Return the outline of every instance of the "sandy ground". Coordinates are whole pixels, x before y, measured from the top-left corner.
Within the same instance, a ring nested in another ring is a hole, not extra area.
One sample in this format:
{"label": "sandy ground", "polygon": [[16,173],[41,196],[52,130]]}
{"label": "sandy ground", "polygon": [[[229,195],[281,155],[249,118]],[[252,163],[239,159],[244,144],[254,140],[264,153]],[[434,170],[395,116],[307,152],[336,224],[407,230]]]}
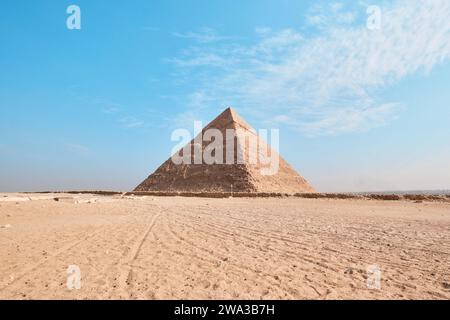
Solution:
{"label": "sandy ground", "polygon": [[[0,195],[0,298],[7,299],[308,299],[450,299],[450,203],[419,203],[400,201],[302,199],[217,199],[153,197],[127,198],[86,195],[59,195],[60,201],[53,201],[54,195]],[[68,265],[77,265],[81,272],[81,289],[69,290],[67,286]],[[380,269],[381,289],[368,288],[366,283],[375,277],[366,270],[373,264]]]}

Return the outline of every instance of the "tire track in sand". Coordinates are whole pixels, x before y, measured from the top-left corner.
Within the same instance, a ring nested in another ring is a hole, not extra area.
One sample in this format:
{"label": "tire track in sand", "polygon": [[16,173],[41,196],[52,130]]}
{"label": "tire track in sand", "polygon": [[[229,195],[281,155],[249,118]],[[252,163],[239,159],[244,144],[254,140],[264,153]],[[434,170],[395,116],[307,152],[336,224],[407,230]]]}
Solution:
{"label": "tire track in sand", "polygon": [[[228,275],[232,269],[237,270],[237,274],[245,274],[249,276],[256,276],[259,282],[264,284],[268,287],[278,290],[283,290],[278,281],[272,280],[273,275],[262,270],[258,271],[249,266],[243,265],[236,261],[234,262],[227,259],[226,263],[223,259],[226,253],[221,251],[222,255],[215,251],[204,247],[192,241],[188,240],[183,236],[175,231],[177,230],[171,226],[174,222],[185,227],[191,227],[195,230],[194,225],[196,225],[195,221],[192,221],[192,217],[182,215],[186,220],[182,222],[177,220],[176,218],[179,214],[172,211],[167,211],[171,216],[171,223],[164,218],[164,224],[170,236],[181,243],[184,243],[189,248],[193,249],[193,252],[189,255],[185,250],[184,255],[188,255],[192,258],[215,265],[219,262],[220,265],[225,262],[229,269]],[[289,299],[294,299],[294,297],[289,291],[283,291]],[[206,253],[206,256],[203,256],[195,254],[196,250]],[[213,237],[208,240],[213,240],[216,234],[212,233],[208,236]],[[194,222],[194,224],[189,226],[189,222]],[[200,231],[202,226],[197,225]],[[171,247],[166,249],[171,250]]]}
{"label": "tire track in sand", "polygon": [[[108,226],[106,227],[101,227],[97,230],[92,232],[86,232],[82,238],[78,240],[73,241],[63,246],[59,249],[53,252],[48,254],[45,258],[42,258],[37,262],[33,264],[28,267],[23,269],[16,275],[12,278],[0,282],[0,292],[4,291],[7,288],[19,280],[20,280],[32,272],[61,255],[65,253],[84,242],[94,238],[99,235],[106,230]],[[111,221],[105,218],[105,223],[111,223]],[[116,231],[119,227],[114,228]]]}
{"label": "tire track in sand", "polygon": [[79,240],[70,243],[64,246],[58,250],[52,253],[48,254],[46,258],[42,258],[36,263],[24,269],[16,276],[12,279],[4,281],[0,284],[0,292],[4,290],[11,285],[17,281],[21,279],[41,266],[55,258],[64,253],[83,242],[95,237],[103,231],[105,231],[102,229],[90,233],[86,236]]}
{"label": "tire track in sand", "polygon": [[152,231],[156,221],[163,212],[161,209],[158,213],[152,217],[147,227],[138,239],[134,243],[132,247],[119,263],[120,274],[119,275],[119,290],[123,296],[123,297],[128,299],[131,297],[131,293],[129,289],[131,282],[133,268],[132,264],[139,254],[143,245]]}

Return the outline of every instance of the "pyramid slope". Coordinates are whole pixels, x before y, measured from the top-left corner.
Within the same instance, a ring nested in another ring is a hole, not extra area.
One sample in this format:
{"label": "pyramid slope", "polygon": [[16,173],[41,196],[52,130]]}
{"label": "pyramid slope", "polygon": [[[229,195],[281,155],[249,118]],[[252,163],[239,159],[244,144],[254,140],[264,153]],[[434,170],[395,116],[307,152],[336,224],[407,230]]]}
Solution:
{"label": "pyramid slope", "polygon": [[[151,175],[138,186],[134,191],[182,192],[199,193],[235,192],[293,193],[314,192],[314,190],[303,177],[298,174],[279,154],[279,169],[275,175],[262,175],[260,171],[262,166],[245,162],[241,164],[236,164],[236,154],[235,158],[235,164],[183,164],[175,165],[170,158],[165,162]],[[249,124],[236,113],[232,108],[228,108],[203,129],[202,133],[211,128],[218,129],[225,138],[226,129],[243,130],[247,134],[256,135]],[[258,143],[266,143],[256,136]],[[207,146],[209,142],[203,142],[202,149]],[[226,147],[224,142],[223,152],[225,157]],[[195,139],[190,142],[192,148]]]}

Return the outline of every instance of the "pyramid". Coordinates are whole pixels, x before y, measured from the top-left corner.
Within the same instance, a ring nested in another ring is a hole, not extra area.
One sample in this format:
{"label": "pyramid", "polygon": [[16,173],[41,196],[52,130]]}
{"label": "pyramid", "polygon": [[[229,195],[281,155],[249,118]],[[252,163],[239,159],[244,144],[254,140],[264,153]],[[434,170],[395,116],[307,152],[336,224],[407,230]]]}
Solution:
{"label": "pyramid", "polygon": [[[192,161],[188,163],[175,164],[170,158],[136,188],[134,192],[172,192],[195,193],[226,193],[230,192],[255,193],[283,193],[287,194],[315,192],[308,182],[295,171],[286,161],[267,145],[265,141],[257,135],[256,131],[231,108],[228,108],[202,130],[202,137],[207,130],[216,128],[223,136],[223,163],[207,164],[202,158],[197,165]],[[263,174],[266,164],[249,161],[251,153],[254,157],[259,150],[253,152],[246,137],[252,137],[258,144],[267,148],[267,154],[278,158],[278,170],[272,175]],[[226,136],[227,132],[235,132],[234,150],[230,149],[233,153],[234,159],[233,163],[226,162],[227,149]],[[194,146],[196,142],[199,147],[198,140],[194,139],[177,153],[182,157],[185,148],[190,148],[192,159],[194,155]],[[200,141],[202,152],[212,141]],[[239,152],[244,153],[243,161],[237,161]]]}

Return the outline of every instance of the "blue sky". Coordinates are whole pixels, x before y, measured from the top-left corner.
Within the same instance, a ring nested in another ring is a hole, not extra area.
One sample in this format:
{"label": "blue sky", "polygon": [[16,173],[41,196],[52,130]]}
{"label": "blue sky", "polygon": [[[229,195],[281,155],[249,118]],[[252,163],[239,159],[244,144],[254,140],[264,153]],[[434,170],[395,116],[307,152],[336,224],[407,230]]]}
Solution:
{"label": "blue sky", "polygon": [[[174,142],[170,141],[171,132],[177,128],[193,129],[193,120],[210,121],[227,106],[232,106],[256,128],[280,128],[280,153],[320,191],[368,191],[387,190],[450,189],[450,4],[447,0],[413,1],[267,1],[157,1],[9,0],[2,2],[0,15],[0,191],[91,189],[131,190],[169,157]],[[81,30],[68,30],[66,7],[76,3],[81,9]],[[369,30],[366,25],[368,5],[378,5],[381,10],[380,30]]]}

